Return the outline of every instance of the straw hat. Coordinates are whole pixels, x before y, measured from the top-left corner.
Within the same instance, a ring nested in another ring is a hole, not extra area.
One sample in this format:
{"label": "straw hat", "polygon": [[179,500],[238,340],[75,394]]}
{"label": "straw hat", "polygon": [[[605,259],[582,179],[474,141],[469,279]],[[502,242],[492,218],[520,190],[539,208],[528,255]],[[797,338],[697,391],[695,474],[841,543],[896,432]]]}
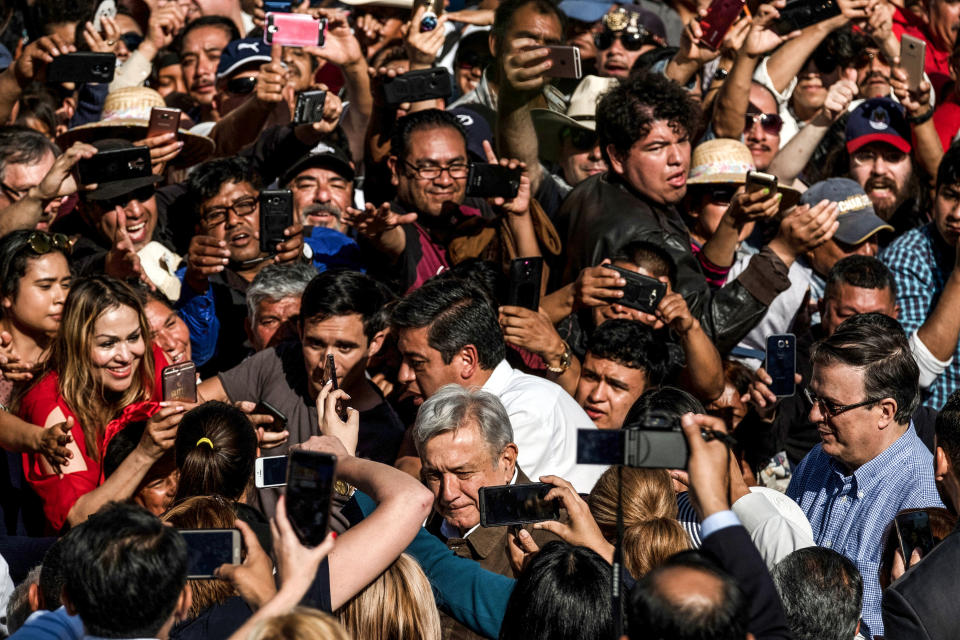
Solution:
{"label": "straw hat", "polygon": [[[132,141],[142,140],[146,137],[151,107],[166,107],[163,97],[155,90],[145,87],[128,87],[111,92],[106,97],[100,121],[89,123],[72,128],[58,137],[57,142],[64,150],[76,141],[89,142],[99,139],[110,138],[120,138]],[[210,138],[190,133],[183,129],[179,129],[179,137],[185,144],[180,153],[170,164],[176,167],[186,167],[201,162],[214,153],[215,144]]]}
{"label": "straw hat", "polygon": [[619,83],[616,78],[605,78],[589,75],[583,78],[571,96],[566,114],[551,109],[537,108],[531,110],[531,115],[538,139],[540,156],[546,160],[554,162],[558,161],[560,149],[559,136],[561,129],[566,126],[596,131],[596,110],[600,97]]}
{"label": "straw hat", "polygon": [[[742,142],[728,138],[717,138],[702,143],[693,149],[691,167],[687,181],[687,185],[731,184],[744,185],[747,172],[756,169],[751,152]],[[783,208],[795,205],[800,200],[800,192],[792,187],[778,184],[778,191],[782,194],[783,200],[781,206]]]}

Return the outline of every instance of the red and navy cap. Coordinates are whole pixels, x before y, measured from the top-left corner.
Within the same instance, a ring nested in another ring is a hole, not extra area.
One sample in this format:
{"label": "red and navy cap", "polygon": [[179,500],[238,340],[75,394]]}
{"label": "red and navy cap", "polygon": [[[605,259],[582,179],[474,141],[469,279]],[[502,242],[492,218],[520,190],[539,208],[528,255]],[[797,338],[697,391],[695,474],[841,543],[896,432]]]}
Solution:
{"label": "red and navy cap", "polygon": [[846,127],[846,148],[849,153],[853,153],[865,145],[874,142],[885,142],[906,153],[912,150],[910,127],[905,117],[902,105],[887,97],[867,99],[850,113]]}

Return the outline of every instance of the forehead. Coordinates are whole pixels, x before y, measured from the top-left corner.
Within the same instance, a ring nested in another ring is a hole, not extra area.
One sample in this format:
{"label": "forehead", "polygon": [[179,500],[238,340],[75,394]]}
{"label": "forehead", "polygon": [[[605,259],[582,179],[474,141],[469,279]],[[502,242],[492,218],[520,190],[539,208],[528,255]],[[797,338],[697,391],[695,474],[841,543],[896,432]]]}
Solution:
{"label": "forehead", "polygon": [[183,42],[182,51],[195,53],[203,49],[212,48],[225,48],[229,42],[229,37],[226,30],[222,28],[214,26],[205,26],[196,28],[191,31],[184,37]]}
{"label": "forehead", "polygon": [[162,323],[169,317],[172,312],[172,309],[162,302],[157,300],[149,300],[144,307],[145,313],[151,326]]}
{"label": "forehead", "polygon": [[442,126],[414,130],[409,137],[409,158],[424,160],[444,160],[448,158],[466,157],[466,143],[459,131],[449,126]]}
{"label": "forehead", "polygon": [[207,201],[205,204],[218,203],[224,200],[230,200],[245,196],[257,196],[259,192],[247,181],[228,181],[221,185],[218,193]]}
{"label": "forehead", "polygon": [[415,353],[422,356],[428,357],[433,353],[439,354],[440,353],[428,345],[428,327],[424,327],[414,329],[408,328],[396,330],[399,350],[405,354],[411,354]]}
{"label": "forehead", "polygon": [[888,307],[892,311],[895,301],[890,287],[879,289],[861,287],[846,283],[838,283],[829,299],[838,304],[854,307],[861,313],[872,311],[886,311]]}
{"label": "forehead", "polygon": [[749,95],[749,102],[763,112],[768,113],[774,113],[778,110],[776,101],[767,88],[752,82]]}
{"label": "forehead", "polygon": [[507,33],[514,38],[519,34],[542,40],[560,39],[562,35],[560,21],[554,13],[542,13],[534,3],[530,2],[522,6],[515,11],[507,28]]}
{"label": "forehead", "polygon": [[304,324],[304,337],[323,337],[334,336],[360,338],[364,337],[363,316],[358,313],[331,316],[321,320],[309,319]]}
{"label": "forehead", "polygon": [[434,464],[443,464],[447,466],[463,465],[469,463],[481,463],[489,461],[490,456],[488,447],[481,434],[478,423],[472,416],[466,416],[461,424],[453,430],[443,432],[429,439],[424,445],[424,458]]}
{"label": "forehead", "polygon": [[321,166],[313,166],[305,169],[295,176],[295,180],[310,178],[320,181],[342,180],[348,182],[341,174],[329,168]]}
{"label": "forehead", "polygon": [[131,307],[124,305],[118,305],[109,308],[100,313],[94,324],[94,333],[110,333],[120,331],[130,331],[139,326],[139,317],[136,311]]}
{"label": "forehead", "polygon": [[584,368],[589,369],[602,376],[613,378],[619,381],[630,384],[641,382],[646,379],[646,374],[643,369],[633,368],[617,362],[613,360],[599,357],[589,352],[585,355]]}
{"label": "forehead", "polygon": [[302,299],[298,296],[290,296],[278,299],[268,298],[260,300],[257,306],[258,315],[269,313],[286,316],[298,314]]}

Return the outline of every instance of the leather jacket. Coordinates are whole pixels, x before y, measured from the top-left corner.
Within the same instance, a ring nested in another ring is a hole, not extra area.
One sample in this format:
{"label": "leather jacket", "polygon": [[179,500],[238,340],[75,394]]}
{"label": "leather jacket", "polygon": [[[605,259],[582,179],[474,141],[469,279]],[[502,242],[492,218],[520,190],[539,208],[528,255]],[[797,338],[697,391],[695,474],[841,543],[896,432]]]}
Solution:
{"label": "leather jacket", "polygon": [[753,257],[747,269],[735,280],[718,289],[711,290],[690,247],[690,238],[682,217],[674,207],[653,203],[613,174],[609,172],[593,176],[578,185],[565,200],[554,223],[565,242],[565,266],[554,273],[563,273],[561,284],[572,282],[583,268],[596,265],[604,258],[613,257],[617,250],[629,241],[644,240],[663,247],[672,255],[677,267],[675,288],[685,299],[693,315],[697,317],[721,354],[726,354],[761,320],[775,296],[789,287],[788,268],[770,249],[765,249]]}

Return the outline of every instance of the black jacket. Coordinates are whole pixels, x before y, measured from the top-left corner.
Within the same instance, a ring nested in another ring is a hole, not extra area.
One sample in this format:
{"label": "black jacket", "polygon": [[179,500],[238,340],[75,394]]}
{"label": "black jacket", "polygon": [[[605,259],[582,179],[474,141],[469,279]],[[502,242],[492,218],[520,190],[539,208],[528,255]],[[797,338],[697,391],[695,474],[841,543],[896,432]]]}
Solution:
{"label": "black jacket", "polygon": [[602,259],[612,257],[621,246],[632,240],[645,240],[664,247],[672,256],[677,266],[676,290],[684,296],[692,313],[697,316],[722,355],[732,349],[760,320],[775,297],[790,286],[787,266],[768,248],[753,257],[747,269],[734,281],[712,292],[696,259],[691,252],[689,234],[680,215],[675,208],[651,202],[612,173],[595,175],[579,184],[566,199],[557,217],[556,227],[565,244],[565,268],[557,264],[551,272],[564,274],[557,285],[572,282],[583,268],[599,264]]}

